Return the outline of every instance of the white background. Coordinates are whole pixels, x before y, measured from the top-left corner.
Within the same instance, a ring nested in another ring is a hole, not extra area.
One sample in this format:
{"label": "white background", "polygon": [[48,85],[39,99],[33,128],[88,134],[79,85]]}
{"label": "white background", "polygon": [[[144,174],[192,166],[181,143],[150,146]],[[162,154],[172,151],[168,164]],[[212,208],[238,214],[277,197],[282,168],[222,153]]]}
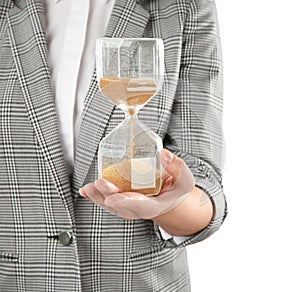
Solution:
{"label": "white background", "polygon": [[300,170],[300,73],[300,0],[216,0],[222,41],[224,64],[224,132],[226,144],[226,156],[224,172],[224,186],[229,208],[229,214],[220,230],[208,239],[188,248],[192,287],[192,292],[249,292],[272,291],[300,292],[300,286],[300,225]]}

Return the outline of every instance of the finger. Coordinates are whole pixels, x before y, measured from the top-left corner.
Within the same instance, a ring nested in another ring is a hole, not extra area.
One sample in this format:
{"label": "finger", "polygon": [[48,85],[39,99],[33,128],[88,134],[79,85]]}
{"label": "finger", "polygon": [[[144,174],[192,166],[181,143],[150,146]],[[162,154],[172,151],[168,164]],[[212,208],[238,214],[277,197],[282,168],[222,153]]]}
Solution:
{"label": "finger", "polygon": [[107,197],[105,200],[105,204],[113,208],[118,209],[127,208],[130,204],[133,209],[140,207],[139,206],[139,202],[146,200],[150,200],[148,197],[142,194],[133,192],[125,192],[123,193],[117,193]]}
{"label": "finger", "polygon": [[89,183],[79,190],[80,195],[85,198],[109,211],[111,213],[116,215],[117,213],[117,211],[110,207],[105,205],[104,200],[105,200],[105,196],[96,188],[94,184],[90,183]]}
{"label": "finger", "polygon": [[167,171],[163,170],[162,178],[162,182],[166,181],[167,180],[171,177],[170,175]]}
{"label": "finger", "polygon": [[162,186],[160,192],[161,193],[163,193],[169,190],[174,184],[173,178],[170,175],[167,179],[163,180]]}
{"label": "finger", "polygon": [[96,180],[94,183],[95,186],[101,194],[105,197],[107,197],[107,196],[115,193],[119,193],[120,191],[120,189],[115,186],[115,185],[108,181],[104,179],[98,179],[100,180]]}
{"label": "finger", "polygon": [[80,195],[89,200],[100,205],[102,205],[104,201],[105,198],[101,192],[97,189],[93,183],[89,183],[79,190]]}
{"label": "finger", "polygon": [[[178,191],[178,194],[183,194],[186,192],[190,192],[194,187],[195,182],[194,177],[190,170],[183,160],[178,157],[167,150],[163,149],[161,153],[161,160],[164,165],[166,171],[171,175],[173,181],[168,180],[166,181],[170,187],[169,191],[172,191],[175,195],[174,191]],[[168,190],[167,187],[163,187],[164,192]]]}
{"label": "finger", "polygon": [[[110,208],[111,208],[117,211],[117,215],[124,218],[125,219],[135,219],[139,218],[137,214],[136,214],[134,210],[125,208],[125,206],[127,206],[128,205],[127,198],[125,195],[118,194],[114,194],[105,198],[104,202],[107,207]],[[135,206],[131,206],[131,208],[133,207]]]}
{"label": "finger", "polygon": [[84,198],[88,200],[89,200],[88,196],[87,195],[83,189],[81,187],[79,190],[79,194]]}
{"label": "finger", "polygon": [[124,217],[135,219],[139,218],[148,219],[152,218],[156,216],[159,209],[158,201],[153,198],[138,193],[128,192],[124,193],[115,194],[110,196],[105,199],[105,204],[110,207],[114,209],[118,210],[118,215]]}
{"label": "finger", "polygon": [[179,177],[181,171],[182,163],[183,161],[178,157],[169,151],[165,149],[163,149],[160,156],[161,162],[164,167],[165,171],[171,175],[175,180]]}

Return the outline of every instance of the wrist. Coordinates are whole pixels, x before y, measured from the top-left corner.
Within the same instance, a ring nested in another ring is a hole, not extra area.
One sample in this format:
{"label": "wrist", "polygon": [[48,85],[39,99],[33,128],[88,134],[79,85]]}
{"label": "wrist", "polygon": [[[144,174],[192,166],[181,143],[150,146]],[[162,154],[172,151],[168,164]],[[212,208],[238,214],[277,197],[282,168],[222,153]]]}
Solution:
{"label": "wrist", "polygon": [[[174,236],[189,236],[194,234],[204,229],[210,222],[212,218],[213,214],[213,208],[211,200],[207,197],[206,193],[199,188],[195,187],[191,193],[179,204],[172,209],[167,212],[152,219],[155,223],[165,230],[165,231]],[[203,199],[204,196],[208,198],[208,200]],[[204,201],[206,203],[200,203]]]}

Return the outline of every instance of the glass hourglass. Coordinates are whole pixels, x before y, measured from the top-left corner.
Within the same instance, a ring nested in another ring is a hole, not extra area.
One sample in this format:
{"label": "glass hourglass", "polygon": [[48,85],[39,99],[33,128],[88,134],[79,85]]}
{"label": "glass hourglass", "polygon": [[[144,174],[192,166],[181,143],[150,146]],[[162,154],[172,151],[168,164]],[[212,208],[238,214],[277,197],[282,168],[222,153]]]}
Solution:
{"label": "glass hourglass", "polygon": [[113,183],[122,191],[137,192],[147,195],[157,195],[161,189],[163,168],[160,162],[160,152],[163,147],[160,137],[138,119],[138,112],[161,88],[164,76],[164,54],[163,43],[161,39],[142,38],[138,39],[118,38],[99,38],[96,43],[96,67],[99,89],[103,95],[125,112],[125,120],[114,129],[100,142],[98,152],[98,160],[99,178],[103,178]]}

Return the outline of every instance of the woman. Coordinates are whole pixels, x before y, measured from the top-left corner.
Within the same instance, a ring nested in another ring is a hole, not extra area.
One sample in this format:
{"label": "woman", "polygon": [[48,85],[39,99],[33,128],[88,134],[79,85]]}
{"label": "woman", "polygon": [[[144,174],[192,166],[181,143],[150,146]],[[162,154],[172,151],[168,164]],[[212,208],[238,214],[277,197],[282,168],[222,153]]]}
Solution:
{"label": "woman", "polygon": [[[226,216],[226,205],[221,182],[222,133],[221,128],[222,96],[222,65],[217,21],[214,1],[202,0],[157,1],[149,0],[84,1],[80,2],[65,0],[58,1],[5,0],[0,3],[0,88],[1,110],[0,158],[1,180],[0,209],[0,291],[190,291],[185,246],[205,239],[217,230]],[[86,78],[93,67],[93,48],[96,37],[109,37],[154,37],[163,39],[165,50],[165,81],[159,94],[149,102],[140,115],[144,123],[161,136],[166,150],[162,151],[161,160],[166,166],[167,179],[159,196],[152,200],[151,213],[146,213],[149,201],[140,200],[143,196],[137,193],[120,193],[116,187],[103,180],[97,180],[97,145],[123,118],[122,113],[100,94],[95,76]]]}

